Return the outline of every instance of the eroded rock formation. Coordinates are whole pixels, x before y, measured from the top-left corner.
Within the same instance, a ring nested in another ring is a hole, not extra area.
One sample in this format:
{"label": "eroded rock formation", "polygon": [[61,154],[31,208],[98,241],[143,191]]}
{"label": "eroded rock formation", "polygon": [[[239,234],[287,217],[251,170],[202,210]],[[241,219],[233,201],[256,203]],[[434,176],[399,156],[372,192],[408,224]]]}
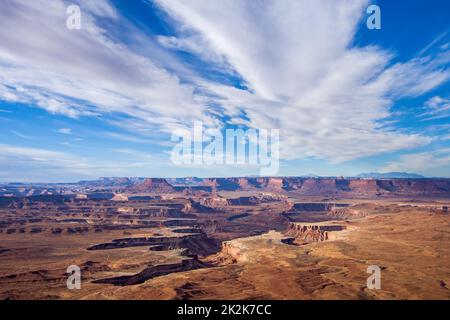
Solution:
{"label": "eroded rock formation", "polygon": [[328,215],[334,219],[345,219],[362,218],[368,215],[367,211],[366,211],[362,209],[349,207],[338,207],[334,206],[329,210]]}
{"label": "eroded rock formation", "polygon": [[419,197],[450,197],[450,179],[371,179],[349,178],[322,178],[288,177],[281,178],[269,177],[261,178],[227,178],[205,179],[205,185],[213,186],[218,191],[237,191],[256,190],[278,192],[294,191],[299,194],[314,196],[332,196],[355,197],[361,198],[366,197],[410,196]]}
{"label": "eroded rock formation", "polygon": [[242,244],[238,243],[235,241],[227,241],[222,243],[222,246],[220,254],[218,256],[218,260],[222,262],[229,263],[245,262],[248,261],[248,257],[245,253],[245,248],[242,248]]}
{"label": "eroded rock formation", "polygon": [[293,238],[291,242],[294,244],[301,244],[315,242],[320,242],[332,239],[334,238],[333,232],[342,231],[345,227],[341,225],[308,224],[300,223],[291,223],[286,233],[289,236]]}
{"label": "eroded rock formation", "polygon": [[214,208],[214,207],[202,205],[200,202],[189,199],[185,204],[182,210],[183,213],[210,213],[215,211]]}
{"label": "eroded rock formation", "polygon": [[184,229],[178,229],[176,233],[187,233],[185,235],[170,237],[149,237],[129,238],[115,239],[111,242],[94,245],[87,248],[87,250],[110,250],[130,247],[149,246],[151,251],[161,251],[179,249],[187,249],[190,255],[205,255],[213,253],[218,250],[218,244],[214,239],[210,238],[200,229],[196,229],[195,233],[193,228],[188,228],[185,232]]}
{"label": "eroded rock formation", "polygon": [[206,197],[199,199],[199,203],[203,206],[215,209],[224,208],[230,205],[230,203],[228,199],[222,197],[217,195],[218,196]]}
{"label": "eroded rock formation", "polygon": [[175,188],[170,185],[165,179],[157,178],[147,178],[141,183],[128,188],[127,191],[137,193],[141,192],[158,193],[171,193],[175,192]]}

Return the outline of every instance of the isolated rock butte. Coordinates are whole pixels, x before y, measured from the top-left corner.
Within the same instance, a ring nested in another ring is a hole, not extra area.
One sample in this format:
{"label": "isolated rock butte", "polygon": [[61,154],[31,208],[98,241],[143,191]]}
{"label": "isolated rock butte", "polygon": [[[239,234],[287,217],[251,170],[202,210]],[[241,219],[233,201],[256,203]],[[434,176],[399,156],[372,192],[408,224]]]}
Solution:
{"label": "isolated rock butte", "polygon": [[146,178],[143,182],[127,189],[127,191],[132,192],[140,192],[145,193],[143,192],[162,193],[171,193],[175,192],[175,188],[170,185],[165,179],[159,178]]}
{"label": "isolated rock butte", "polygon": [[283,178],[268,177],[256,178],[252,178],[242,177],[240,178],[213,178],[204,180],[205,185],[216,187],[215,188],[220,191],[233,191],[258,190],[258,189],[270,191],[283,191],[287,186],[284,185],[285,182]]}
{"label": "isolated rock butte", "polygon": [[200,199],[199,202],[201,205],[206,207],[215,209],[222,208],[226,207],[230,205],[230,201],[227,199],[220,196],[213,196],[211,197],[205,197]]}
{"label": "isolated rock butte", "polygon": [[334,219],[343,219],[362,218],[368,216],[368,212],[364,210],[348,207],[340,207],[336,206],[334,207],[333,207],[329,210],[328,215]]}
{"label": "isolated rock butte", "polygon": [[215,211],[214,208],[207,206],[202,205],[200,202],[195,201],[191,199],[189,199],[185,204],[182,210],[180,210],[184,213],[210,213]]}

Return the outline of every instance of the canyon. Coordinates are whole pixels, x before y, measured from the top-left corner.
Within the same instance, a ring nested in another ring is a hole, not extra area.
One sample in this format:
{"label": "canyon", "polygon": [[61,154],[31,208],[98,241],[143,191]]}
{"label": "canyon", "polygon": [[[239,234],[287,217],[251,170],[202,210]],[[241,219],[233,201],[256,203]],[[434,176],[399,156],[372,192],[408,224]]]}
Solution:
{"label": "canyon", "polygon": [[[237,178],[110,178],[66,184],[0,184],[0,299],[418,299],[449,299],[450,239],[450,179],[380,179],[277,177],[257,178],[241,177]],[[366,286],[368,265],[380,265],[382,272],[382,290],[369,290]],[[70,265],[79,265],[82,275],[81,290],[70,290],[66,287],[67,269]]]}

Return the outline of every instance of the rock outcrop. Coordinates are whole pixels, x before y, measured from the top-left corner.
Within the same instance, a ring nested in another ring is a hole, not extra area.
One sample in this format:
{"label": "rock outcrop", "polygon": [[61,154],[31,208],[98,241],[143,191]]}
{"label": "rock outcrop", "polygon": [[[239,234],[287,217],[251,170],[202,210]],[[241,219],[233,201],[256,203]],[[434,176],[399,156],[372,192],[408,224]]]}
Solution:
{"label": "rock outcrop", "polygon": [[203,206],[215,209],[223,208],[229,206],[230,204],[229,200],[220,196],[216,196],[200,198],[199,203]]}
{"label": "rock outcrop", "polygon": [[312,195],[356,197],[360,198],[369,197],[406,196],[411,197],[450,197],[450,179],[347,179],[343,178],[339,179],[333,178],[285,178],[285,184],[288,190],[295,190],[299,193],[305,195]]}
{"label": "rock outcrop", "polygon": [[175,188],[170,185],[165,179],[157,178],[147,178],[141,183],[131,187],[127,189],[128,192],[141,193],[171,193],[175,192]]}
{"label": "rock outcrop", "polygon": [[338,207],[334,206],[329,210],[328,215],[329,216],[333,218],[331,219],[341,219],[341,220],[345,219],[362,218],[368,215],[368,212],[362,209],[349,207]]}
{"label": "rock outcrop", "polygon": [[285,177],[281,178],[269,177],[261,178],[227,178],[205,179],[205,184],[212,186],[218,191],[237,191],[256,190],[278,192],[294,191],[298,194],[312,196],[336,196],[361,198],[368,197],[410,196],[417,197],[450,197],[450,179],[372,179],[350,178],[320,178],[298,177]]}
{"label": "rock outcrop", "polygon": [[245,249],[242,244],[236,241],[227,241],[222,243],[222,248],[219,257],[219,261],[231,263],[244,262],[248,261],[248,257],[245,253]]}
{"label": "rock outcrop", "polygon": [[128,238],[115,239],[110,242],[97,244],[89,247],[86,249],[90,251],[101,250],[108,250],[125,248],[130,247],[134,247],[149,246],[151,251],[161,251],[179,249],[186,249],[189,254],[196,255],[206,255],[214,253],[218,251],[218,244],[214,239],[210,238],[200,229],[196,229],[196,233],[193,232],[194,228],[189,228],[185,229],[177,229],[177,233],[186,233],[183,235],[172,237],[150,237]]}
{"label": "rock outcrop", "polygon": [[129,197],[123,194],[115,194],[113,198],[110,200],[114,201],[119,202],[124,202],[129,201]]}
{"label": "rock outcrop", "polygon": [[281,192],[288,188],[285,184],[285,180],[282,178],[269,177],[253,178],[241,177],[243,178],[224,178],[206,179],[205,182],[206,185],[212,186],[219,191],[234,191],[259,190],[274,191]]}
{"label": "rock outcrop", "polygon": [[249,205],[256,205],[264,203],[278,202],[283,201],[287,201],[287,197],[283,195],[275,194],[264,193],[256,196],[253,196],[241,197],[229,199],[229,204],[234,205],[246,206]]}
{"label": "rock outcrop", "polygon": [[291,223],[286,233],[289,236],[293,238],[291,242],[293,244],[302,244],[314,242],[320,242],[332,239],[334,238],[333,232],[340,231],[346,228],[340,225],[322,224]]}
{"label": "rock outcrop", "polygon": [[187,214],[194,213],[210,213],[215,211],[216,210],[212,207],[203,205],[199,202],[189,199],[185,204],[182,210],[180,210],[184,213],[189,213]]}

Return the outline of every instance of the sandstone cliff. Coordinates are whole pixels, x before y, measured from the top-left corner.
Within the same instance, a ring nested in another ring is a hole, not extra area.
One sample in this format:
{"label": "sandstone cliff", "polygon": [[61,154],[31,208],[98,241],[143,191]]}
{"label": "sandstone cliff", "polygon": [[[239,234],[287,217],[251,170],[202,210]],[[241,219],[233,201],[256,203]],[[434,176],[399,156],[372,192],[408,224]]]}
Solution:
{"label": "sandstone cliff", "polygon": [[293,237],[291,243],[296,244],[301,244],[313,242],[320,242],[328,240],[335,238],[333,232],[342,231],[345,227],[338,225],[318,223],[319,224],[297,223],[291,223],[286,233],[286,235]]}

